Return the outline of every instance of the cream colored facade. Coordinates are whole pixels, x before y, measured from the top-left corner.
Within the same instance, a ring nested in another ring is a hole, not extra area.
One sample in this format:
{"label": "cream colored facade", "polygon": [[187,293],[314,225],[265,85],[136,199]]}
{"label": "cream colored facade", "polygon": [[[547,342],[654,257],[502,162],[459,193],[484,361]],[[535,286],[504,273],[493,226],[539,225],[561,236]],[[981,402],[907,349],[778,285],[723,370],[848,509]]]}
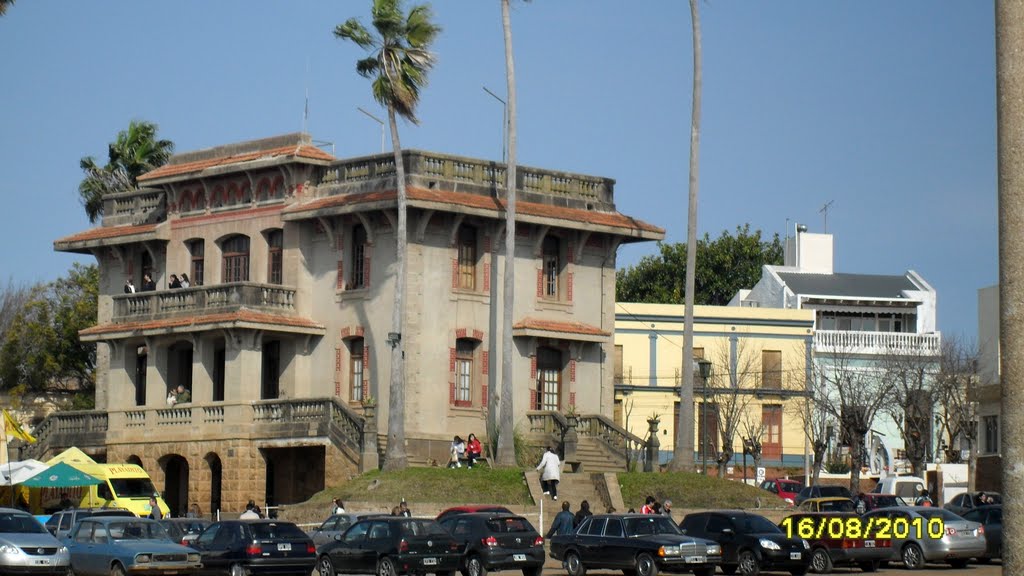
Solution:
{"label": "cream colored facade", "polygon": [[[714,405],[719,404],[720,422],[737,421],[733,462],[742,461],[742,438],[761,434],[765,466],[804,466],[805,436],[799,415],[806,406],[805,384],[810,367],[814,320],[814,311],[718,306],[695,306],[694,339],[695,357],[702,357],[712,363],[712,373],[707,390],[709,412],[708,429],[715,429]],[[616,307],[615,339],[616,353],[616,422],[643,438],[647,438],[647,418],[660,417],[660,443],[662,463],[670,459],[674,444],[681,372],[684,318],[684,306],[619,302]],[[698,374],[694,379],[695,457],[700,465],[700,454],[704,387]],[[720,435],[708,455],[709,469],[721,442]]]}

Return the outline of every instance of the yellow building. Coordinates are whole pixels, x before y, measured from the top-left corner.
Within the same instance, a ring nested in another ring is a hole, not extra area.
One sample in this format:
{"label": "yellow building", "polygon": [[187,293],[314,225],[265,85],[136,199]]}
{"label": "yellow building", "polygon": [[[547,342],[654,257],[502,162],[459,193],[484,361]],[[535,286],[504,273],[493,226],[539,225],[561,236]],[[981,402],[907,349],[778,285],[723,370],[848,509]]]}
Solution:
{"label": "yellow building", "polygon": [[[713,366],[706,388],[699,375],[694,377],[695,455],[698,466],[703,460],[701,449],[706,448],[708,467],[712,469],[723,450],[723,439],[732,436],[733,463],[742,462],[744,438],[760,441],[764,467],[803,467],[805,452],[804,416],[806,408],[805,384],[810,368],[814,326],[814,311],[730,306],[696,306],[694,314],[694,357],[709,360]],[[617,302],[615,326],[615,421],[642,439],[648,436],[647,420],[653,416],[660,418],[659,435],[662,464],[671,458],[677,426],[684,330],[684,306]]]}

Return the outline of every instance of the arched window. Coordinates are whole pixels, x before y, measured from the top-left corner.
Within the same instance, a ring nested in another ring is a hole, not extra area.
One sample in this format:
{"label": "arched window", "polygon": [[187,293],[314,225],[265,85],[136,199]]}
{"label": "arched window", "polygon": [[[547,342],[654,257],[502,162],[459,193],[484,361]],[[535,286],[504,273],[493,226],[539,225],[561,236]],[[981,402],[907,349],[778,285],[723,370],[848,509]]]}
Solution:
{"label": "arched window", "polygon": [[351,401],[362,401],[364,398],[363,390],[364,370],[364,342],[363,338],[352,338],[349,342],[350,363],[349,361],[350,397]]}
{"label": "arched window", "polygon": [[239,235],[235,235],[225,240],[222,245],[223,259],[223,270],[222,281],[226,283],[231,282],[243,282],[249,280],[249,258],[250,240],[247,236]]}
{"label": "arched window", "polygon": [[537,362],[536,401],[535,409],[539,410],[556,411],[560,409],[562,369],[563,365],[562,352],[556,348],[539,347],[536,354]]}
{"label": "arched window", "polygon": [[268,283],[275,284],[283,284],[283,234],[282,230],[273,230],[267,233],[268,253]]}
{"label": "arched window", "polygon": [[477,254],[477,229],[471,226],[461,226],[458,235],[458,287],[467,290],[475,290]]}
{"label": "arched window", "polygon": [[351,275],[349,284],[350,288],[356,289],[366,287],[367,283],[366,272],[366,253],[367,235],[365,230],[362,225],[356,225],[352,231],[351,266]]}
{"label": "arched window", "polygon": [[542,297],[550,299],[558,299],[560,294],[559,287],[559,277],[561,270],[560,250],[561,251],[560,241],[558,237],[547,235],[543,242],[543,288]]}

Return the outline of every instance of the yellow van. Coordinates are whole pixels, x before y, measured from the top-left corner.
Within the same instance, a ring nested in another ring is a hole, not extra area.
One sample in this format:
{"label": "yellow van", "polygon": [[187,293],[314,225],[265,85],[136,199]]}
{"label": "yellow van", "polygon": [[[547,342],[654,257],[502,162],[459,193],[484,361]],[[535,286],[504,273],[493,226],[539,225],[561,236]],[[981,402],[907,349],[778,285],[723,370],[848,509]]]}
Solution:
{"label": "yellow van", "polygon": [[96,508],[109,507],[126,509],[139,516],[148,516],[151,512],[149,501],[151,496],[157,495],[157,501],[164,517],[169,514],[169,507],[159,495],[146,471],[139,465],[127,463],[103,464],[96,462],[86,454],[77,448],[70,448],[45,463],[51,466],[59,462],[63,462],[102,481],[100,484],[86,487],[68,488],[42,488],[37,500],[31,498],[31,503],[43,509],[53,509],[58,507],[65,494],[77,507],[88,508]]}

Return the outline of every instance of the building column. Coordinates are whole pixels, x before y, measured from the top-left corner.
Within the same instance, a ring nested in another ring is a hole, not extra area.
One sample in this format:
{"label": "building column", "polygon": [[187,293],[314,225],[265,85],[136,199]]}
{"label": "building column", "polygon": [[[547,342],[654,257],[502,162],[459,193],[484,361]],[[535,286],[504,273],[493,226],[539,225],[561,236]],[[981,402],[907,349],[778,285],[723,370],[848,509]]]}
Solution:
{"label": "building column", "polygon": [[260,398],[261,390],[262,364],[262,340],[260,332],[248,330],[231,330],[226,334],[225,363],[225,401],[251,401]]}
{"label": "building column", "polygon": [[997,114],[999,229],[1001,391],[1002,403],[1001,449],[1003,458],[1004,530],[1003,572],[1007,574],[1024,573],[1024,318],[1024,228],[1021,224],[1024,213],[1024,3],[1018,1],[996,0],[996,34]]}
{"label": "building column", "polygon": [[168,387],[166,379],[168,358],[168,346],[159,345],[155,338],[147,337],[145,341],[147,349],[146,395],[146,406],[166,406],[166,399],[168,391]]}
{"label": "building column", "polygon": [[213,395],[214,341],[196,334],[192,338],[193,349],[192,364],[192,386],[191,393],[193,402],[212,402]]}
{"label": "building column", "polygon": [[[96,386],[96,410],[113,410],[135,406],[134,373],[135,369],[137,344],[122,340],[103,343],[97,347]],[[107,365],[108,369],[104,371],[101,362],[101,357]],[[105,351],[101,356],[100,350]],[[105,377],[105,382],[100,381]]]}

